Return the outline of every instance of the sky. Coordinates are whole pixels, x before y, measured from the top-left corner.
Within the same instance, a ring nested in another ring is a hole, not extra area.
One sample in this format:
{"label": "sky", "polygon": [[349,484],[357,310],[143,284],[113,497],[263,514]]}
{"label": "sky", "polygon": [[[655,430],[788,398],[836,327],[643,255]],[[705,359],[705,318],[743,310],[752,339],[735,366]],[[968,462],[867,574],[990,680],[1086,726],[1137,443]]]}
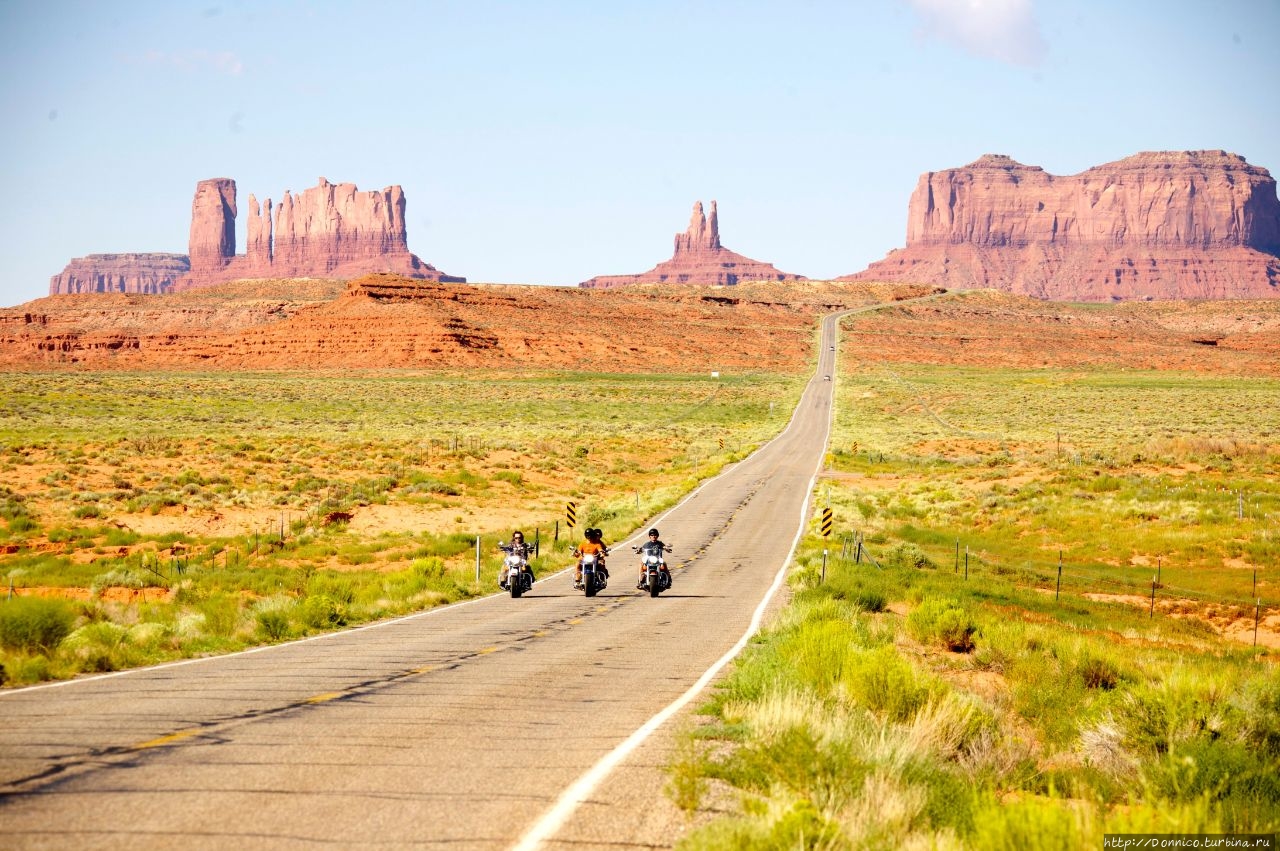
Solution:
{"label": "sky", "polygon": [[50,279],[74,257],[107,252],[187,252],[192,195],[202,178],[233,177],[239,189],[238,250],[244,252],[246,201],[310,189],[322,177],[368,190],[400,183],[406,196],[409,248],[438,269],[479,282],[572,285],[595,275],[643,272],[672,254],[672,236],[686,227],[693,202],[717,200],[722,244],[744,255],[819,280],[859,271],[905,243],[907,201],[921,173],[966,165],[985,153],[999,153],[1063,176],[1143,151],[1225,149],[1280,174],[1280,0],[1080,0],[866,0],[576,2],[229,0],[139,2],[0,0],[0,167],[8,198],[0,207],[0,307],[46,296]]}

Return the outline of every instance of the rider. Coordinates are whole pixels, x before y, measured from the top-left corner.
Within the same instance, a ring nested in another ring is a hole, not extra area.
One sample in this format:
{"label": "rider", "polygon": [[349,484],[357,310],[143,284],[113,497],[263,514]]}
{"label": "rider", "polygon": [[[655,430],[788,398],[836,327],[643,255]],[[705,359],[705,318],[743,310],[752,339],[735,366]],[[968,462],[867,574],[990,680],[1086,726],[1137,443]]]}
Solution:
{"label": "rider", "polygon": [[[524,561],[523,569],[528,575],[531,584],[535,578],[528,560],[534,556],[533,545],[525,543],[522,531],[517,530],[512,533],[510,545],[499,544],[499,549],[510,554],[520,556]],[[507,589],[506,574],[506,568],[505,564],[500,567],[499,578],[500,588]]]}
{"label": "rider", "polygon": [[574,549],[572,554],[577,557],[576,570],[574,584],[575,589],[582,589],[582,556],[589,553],[597,555],[597,567],[607,580],[608,573],[604,563],[604,557],[608,555],[608,549],[602,539],[602,530],[595,528],[587,528],[584,532],[585,540]]}
{"label": "rider", "polygon": [[642,556],[639,569],[637,588],[643,590],[645,586],[645,566],[643,557],[645,554],[656,553],[661,560],[661,569],[666,575],[668,587],[671,581],[670,573],[663,557],[664,551],[671,548],[659,539],[659,529],[651,528],[648,533],[648,541],[635,548]]}

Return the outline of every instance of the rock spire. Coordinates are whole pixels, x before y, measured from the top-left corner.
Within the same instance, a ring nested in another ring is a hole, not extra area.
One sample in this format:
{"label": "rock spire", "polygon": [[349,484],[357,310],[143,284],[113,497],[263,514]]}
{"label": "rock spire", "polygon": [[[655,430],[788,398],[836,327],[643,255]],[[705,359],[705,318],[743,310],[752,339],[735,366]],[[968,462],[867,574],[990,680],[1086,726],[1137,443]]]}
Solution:
{"label": "rock spire", "polygon": [[748,258],[721,246],[716,201],[711,200],[709,217],[706,213],[700,200],[694,204],[689,225],[685,232],[674,235],[674,256],[646,272],[637,274],[597,276],[578,285],[584,288],[608,288],[646,283],[664,283],[722,285],[735,285],[744,281],[767,280],[773,281],[806,280],[801,276],[780,271],[770,264]]}

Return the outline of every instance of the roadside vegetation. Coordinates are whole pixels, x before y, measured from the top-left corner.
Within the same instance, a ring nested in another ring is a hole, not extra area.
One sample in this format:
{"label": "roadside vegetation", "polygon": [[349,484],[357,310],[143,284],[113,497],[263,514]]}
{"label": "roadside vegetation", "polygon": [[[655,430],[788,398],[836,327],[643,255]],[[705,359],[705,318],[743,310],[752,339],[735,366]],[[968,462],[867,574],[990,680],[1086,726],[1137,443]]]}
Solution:
{"label": "roadside vegetation", "polygon": [[[0,581],[0,680],[13,685],[245,648],[426,608],[494,590],[499,542],[519,527],[540,544],[539,575],[565,566],[574,535],[590,524],[614,541],[785,426],[803,380],[785,376],[642,376],[560,373],[471,376],[431,374],[0,374]],[[571,535],[563,511],[570,500],[576,504],[578,526]],[[476,537],[481,538],[481,579],[476,583]]]}
{"label": "roadside vegetation", "polygon": [[[836,533],[825,541],[812,528],[791,575],[792,601],[775,623],[756,638],[682,737],[669,769],[668,793],[695,821],[681,849],[1101,848],[1104,833],[1274,832],[1280,824],[1280,672],[1276,667],[1277,599],[1271,584],[1280,550],[1274,536],[1280,513],[1280,427],[1273,413],[1280,382],[1165,373],[1017,371],[897,365],[842,374],[829,470],[815,495],[815,507],[832,507]],[[1256,614],[1263,640],[1252,646]]]}

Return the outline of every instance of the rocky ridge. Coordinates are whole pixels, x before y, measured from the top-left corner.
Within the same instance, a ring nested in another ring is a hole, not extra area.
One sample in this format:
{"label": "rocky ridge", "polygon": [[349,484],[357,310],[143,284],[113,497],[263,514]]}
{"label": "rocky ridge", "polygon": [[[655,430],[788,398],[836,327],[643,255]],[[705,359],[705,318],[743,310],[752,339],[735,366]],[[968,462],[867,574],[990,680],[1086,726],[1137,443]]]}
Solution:
{"label": "rocky ridge", "polygon": [[[0,312],[0,366],[12,368],[166,369],[503,368],[595,369],[605,371],[703,371],[737,369],[795,371],[807,368],[815,317],[832,310],[925,294],[927,287],[807,283],[801,288],[778,283],[719,288],[674,286],[592,292],[584,289],[509,285],[471,285],[374,274],[349,281],[243,281],[163,295],[52,296]],[[611,334],[583,333],[583,329],[608,326]]]}
{"label": "rocky ridge", "polygon": [[1002,155],[987,155],[964,167],[922,174],[909,202],[906,246],[847,280],[914,280],[954,288],[988,287],[1053,300],[1114,301],[1135,299],[1280,298],[1280,211],[1275,182],[1268,171],[1225,151],[1143,153],[1062,178]]}
{"label": "rocky ridge", "polygon": [[720,241],[716,203],[713,199],[709,217],[705,214],[701,201],[695,202],[687,231],[675,235],[673,257],[646,272],[637,274],[596,276],[578,285],[584,289],[605,289],[640,284],[657,284],[670,283],[732,286],[747,281],[793,281],[806,280],[803,276],[782,272],[770,264],[751,259],[724,248]]}

